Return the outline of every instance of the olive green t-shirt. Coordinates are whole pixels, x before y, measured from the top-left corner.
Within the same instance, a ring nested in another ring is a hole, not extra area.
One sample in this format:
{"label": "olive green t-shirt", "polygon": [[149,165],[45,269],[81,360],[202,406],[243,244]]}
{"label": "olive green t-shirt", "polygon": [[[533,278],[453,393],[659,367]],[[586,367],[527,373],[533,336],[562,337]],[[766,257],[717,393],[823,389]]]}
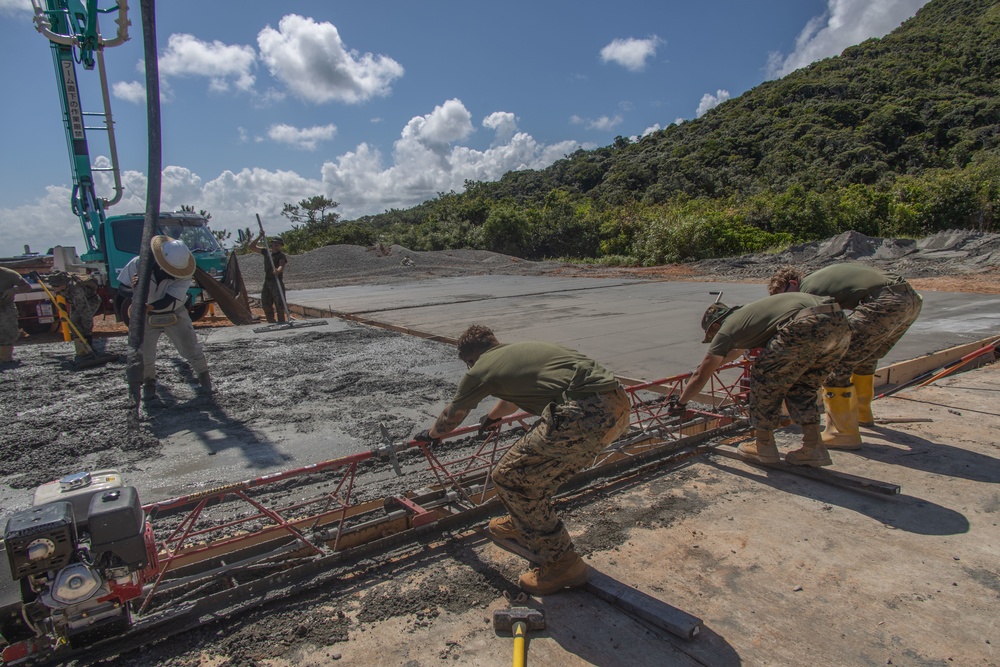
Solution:
{"label": "olive green t-shirt", "polygon": [[769,296],[738,308],[724,320],[719,330],[710,342],[709,354],[724,356],[734,349],[746,349],[763,347],[775,333],[779,327],[801,310],[827,303],[832,303],[832,299],[799,292],[789,292]]}
{"label": "olive green t-shirt", "polygon": [[575,350],[547,342],[527,341],[496,346],[483,353],[472,368],[463,376],[451,405],[456,409],[472,410],[488,395],[513,403],[528,413],[540,415],[549,403],[563,403],[568,400],[613,389],[618,383],[616,377],[596,362]]}
{"label": "olive green t-shirt", "polygon": [[799,291],[815,295],[833,297],[842,308],[855,309],[872,291],[902,281],[899,276],[860,264],[850,263],[842,263],[828,266],[805,276],[799,287]]}

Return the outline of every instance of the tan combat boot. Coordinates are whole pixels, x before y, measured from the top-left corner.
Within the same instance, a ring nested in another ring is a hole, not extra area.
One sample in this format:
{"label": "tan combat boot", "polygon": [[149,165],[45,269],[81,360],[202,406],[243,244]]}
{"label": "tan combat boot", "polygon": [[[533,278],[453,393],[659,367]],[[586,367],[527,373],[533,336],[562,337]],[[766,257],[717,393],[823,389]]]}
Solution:
{"label": "tan combat boot", "polygon": [[858,402],[854,385],[847,387],[823,387],[823,400],[826,413],[826,426],[822,434],[822,440],[827,449],[854,450],[860,449],[862,444],[858,423]]}
{"label": "tan combat boot", "polygon": [[575,550],[570,550],[554,562],[544,564],[540,567],[531,569],[520,577],[519,583],[522,589],[533,595],[547,595],[556,593],[566,588],[578,587],[584,585],[589,579],[590,567],[576,554]]}
{"label": "tan combat boot", "polygon": [[874,375],[852,375],[851,380],[856,388],[856,393],[858,405],[858,425],[868,427],[874,426],[874,418],[871,407],[871,404],[874,397]]}
{"label": "tan combat boot", "polygon": [[832,460],[820,437],[819,423],[802,424],[803,438],[801,448],[785,453],[785,461],[790,464],[817,467],[831,465]]}
{"label": "tan combat boot", "polygon": [[198,375],[198,380],[203,392],[209,394],[213,392],[213,387],[211,377],[209,371],[206,370]]}
{"label": "tan combat boot", "polygon": [[528,546],[522,534],[515,528],[513,521],[509,515],[501,517],[496,517],[490,520],[487,531],[491,536],[497,539],[514,541],[525,547]]}
{"label": "tan combat boot", "polygon": [[13,360],[13,346],[9,345],[0,345],[0,363],[11,363]]}
{"label": "tan combat boot", "polygon": [[780,462],[780,456],[776,446],[773,431],[758,428],[756,431],[756,437],[755,442],[751,443],[747,442],[742,443],[737,447],[737,451],[745,458],[765,464],[771,464]]}

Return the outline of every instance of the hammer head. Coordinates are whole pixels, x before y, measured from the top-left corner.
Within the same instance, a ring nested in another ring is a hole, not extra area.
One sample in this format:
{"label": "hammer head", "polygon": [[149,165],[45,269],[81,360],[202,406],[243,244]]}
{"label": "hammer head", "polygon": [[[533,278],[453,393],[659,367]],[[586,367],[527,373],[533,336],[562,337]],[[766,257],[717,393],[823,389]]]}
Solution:
{"label": "hammer head", "polygon": [[502,609],[494,611],[493,618],[493,624],[496,633],[512,633],[514,623],[519,621],[525,623],[527,630],[541,630],[545,628],[545,619],[543,611],[526,607],[513,607],[506,609]]}

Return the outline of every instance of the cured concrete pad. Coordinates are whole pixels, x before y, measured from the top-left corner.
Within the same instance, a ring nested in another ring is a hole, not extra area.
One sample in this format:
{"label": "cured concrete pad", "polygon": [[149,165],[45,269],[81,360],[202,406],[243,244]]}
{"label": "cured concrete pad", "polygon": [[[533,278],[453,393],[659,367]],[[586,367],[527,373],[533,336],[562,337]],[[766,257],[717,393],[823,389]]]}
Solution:
{"label": "cured concrete pad", "polygon": [[[334,313],[342,313],[374,323],[455,339],[472,322],[490,326],[504,342],[533,339],[559,342],[593,357],[620,376],[650,381],[692,369],[705,353],[699,319],[720,290],[724,302],[731,304],[745,303],[767,296],[765,286],[757,284],[511,276],[475,276],[427,280],[395,285],[355,286],[289,291],[288,303]],[[917,322],[883,361],[884,365],[981,339],[1000,331],[1000,295],[924,292],[924,308]]]}

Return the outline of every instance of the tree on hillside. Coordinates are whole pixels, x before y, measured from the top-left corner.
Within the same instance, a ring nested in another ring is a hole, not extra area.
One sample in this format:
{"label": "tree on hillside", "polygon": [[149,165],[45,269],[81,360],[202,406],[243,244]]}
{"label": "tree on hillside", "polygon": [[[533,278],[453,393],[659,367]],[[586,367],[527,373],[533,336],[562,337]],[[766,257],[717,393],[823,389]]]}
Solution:
{"label": "tree on hillside", "polygon": [[311,231],[321,231],[329,229],[339,221],[340,215],[334,210],[338,207],[339,203],[323,195],[317,195],[302,200],[296,205],[284,204],[281,214],[292,222],[295,227],[302,226]]}

